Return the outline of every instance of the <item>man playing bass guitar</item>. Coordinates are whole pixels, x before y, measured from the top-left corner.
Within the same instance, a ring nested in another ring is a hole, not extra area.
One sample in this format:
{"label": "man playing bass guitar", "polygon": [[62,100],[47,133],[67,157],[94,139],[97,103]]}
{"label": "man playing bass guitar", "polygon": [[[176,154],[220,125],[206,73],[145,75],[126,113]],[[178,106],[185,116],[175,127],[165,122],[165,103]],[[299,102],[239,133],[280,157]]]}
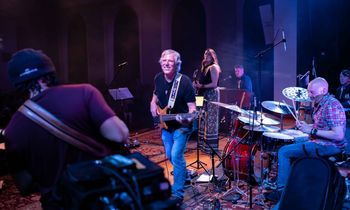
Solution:
{"label": "man playing bass guitar", "polygon": [[173,166],[174,178],[174,183],[172,187],[172,199],[180,203],[182,202],[184,194],[184,187],[187,174],[186,167],[186,162],[184,158],[184,154],[187,138],[191,131],[191,123],[194,117],[194,115],[186,116],[176,113],[192,113],[196,111],[195,98],[195,93],[190,79],[185,75],[180,74],[181,62],[180,54],[174,50],[168,49],[163,52],[159,61],[162,71],[155,76],[154,83],[154,90],[152,99],[150,103],[150,110],[153,117],[163,117],[159,110],[167,110],[168,114],[175,114],[175,120],[169,121],[166,123],[166,127],[162,128],[161,133],[162,139],[167,157]]}

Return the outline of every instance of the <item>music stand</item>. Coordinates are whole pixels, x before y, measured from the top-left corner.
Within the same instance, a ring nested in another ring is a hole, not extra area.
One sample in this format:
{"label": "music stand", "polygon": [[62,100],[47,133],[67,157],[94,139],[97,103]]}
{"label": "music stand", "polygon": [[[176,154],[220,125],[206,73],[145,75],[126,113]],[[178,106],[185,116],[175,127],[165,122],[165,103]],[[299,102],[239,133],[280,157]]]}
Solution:
{"label": "music stand", "polygon": [[121,87],[123,88],[108,89],[109,93],[115,101],[120,100],[133,99],[133,96],[127,87]]}
{"label": "music stand", "polygon": [[[209,176],[209,173],[205,167],[202,165],[205,165],[206,167],[207,164],[199,160],[199,138],[200,138],[198,134],[197,135],[197,146],[196,150],[197,154],[197,158],[196,161],[193,162],[186,166],[186,167],[191,166],[192,168],[194,164],[198,164],[197,165],[196,167],[193,167],[197,169],[203,168]],[[204,102],[204,97],[202,96],[196,96],[196,107],[199,108],[199,117],[198,124],[199,124],[201,119],[202,109]],[[198,131],[198,127],[197,125],[197,129]]]}
{"label": "music stand", "polygon": [[120,101],[121,109],[124,115],[124,119],[128,125],[131,121],[131,116],[133,115],[129,111],[126,106],[125,101],[130,99],[130,100],[134,98],[133,96],[127,87],[122,87],[120,88],[108,89],[109,94],[110,94],[115,101]]}

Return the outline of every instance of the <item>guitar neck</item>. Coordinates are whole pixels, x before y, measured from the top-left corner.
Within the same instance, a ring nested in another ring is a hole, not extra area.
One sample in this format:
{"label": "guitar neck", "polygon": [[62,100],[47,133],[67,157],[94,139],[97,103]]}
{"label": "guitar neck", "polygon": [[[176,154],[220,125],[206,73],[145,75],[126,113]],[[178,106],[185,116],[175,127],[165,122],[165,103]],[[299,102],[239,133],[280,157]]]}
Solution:
{"label": "guitar neck", "polygon": [[175,120],[177,115],[179,115],[184,118],[189,118],[193,116],[195,114],[191,113],[182,113],[180,114],[169,114],[161,115],[159,116],[162,122],[163,121],[168,121]]}

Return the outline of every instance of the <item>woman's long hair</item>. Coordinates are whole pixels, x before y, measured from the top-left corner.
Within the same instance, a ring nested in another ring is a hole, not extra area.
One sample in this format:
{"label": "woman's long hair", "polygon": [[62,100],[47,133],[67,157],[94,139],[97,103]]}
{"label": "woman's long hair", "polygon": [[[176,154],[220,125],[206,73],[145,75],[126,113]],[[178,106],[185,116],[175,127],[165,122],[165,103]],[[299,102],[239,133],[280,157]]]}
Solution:
{"label": "woman's long hair", "polygon": [[[215,51],[211,48],[207,48],[204,53],[205,54],[211,58],[211,61],[209,62],[208,63],[205,59],[205,55],[202,61],[201,68],[201,70],[202,72],[206,70],[208,66],[212,65],[213,64],[217,64],[217,65],[219,64],[218,61],[217,55]],[[206,71],[205,73],[207,73]]]}

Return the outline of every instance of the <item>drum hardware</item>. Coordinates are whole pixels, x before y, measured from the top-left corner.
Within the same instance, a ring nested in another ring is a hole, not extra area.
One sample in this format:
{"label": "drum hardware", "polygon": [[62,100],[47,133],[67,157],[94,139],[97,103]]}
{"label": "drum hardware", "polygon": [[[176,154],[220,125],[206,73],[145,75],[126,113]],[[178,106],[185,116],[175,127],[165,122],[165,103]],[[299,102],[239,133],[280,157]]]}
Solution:
{"label": "drum hardware", "polygon": [[[227,154],[225,152],[223,153],[224,157],[221,160],[217,166],[218,168],[222,163],[223,165],[225,175],[229,178],[225,184],[229,183],[229,190],[223,194],[222,199],[226,200],[236,200],[236,198],[235,193],[237,193],[242,196],[247,196],[247,195],[244,191],[239,188],[240,178],[240,171],[239,162],[242,157],[244,156],[235,154],[238,152],[235,152],[233,159],[234,163],[233,164],[233,173],[227,169],[225,169],[225,166],[224,161],[229,158],[230,159],[232,158],[231,155],[238,147],[240,145],[241,145],[244,139],[240,139]],[[233,139],[226,145],[224,151],[226,151],[226,149],[229,149],[230,143],[231,142],[235,141],[235,139]],[[235,181],[232,187],[231,186],[231,181]],[[232,196],[235,197],[235,199],[232,199]]]}
{"label": "drum hardware", "polygon": [[[263,142],[262,135],[259,139],[258,145],[260,146],[260,176],[261,176],[258,182],[258,193],[254,198],[254,203],[261,206],[265,206],[265,201],[264,203],[265,198],[263,194],[264,182],[267,178],[268,180],[268,168],[267,170],[264,166],[264,158],[265,152],[263,148]],[[261,125],[260,127],[265,129],[269,127],[262,127],[265,125]],[[269,129],[271,129],[270,127]]]}
{"label": "drum hardware", "polygon": [[[277,153],[279,149],[283,146],[288,144],[292,144],[295,138],[291,136],[283,133],[275,132],[264,132],[262,136],[261,143],[261,148],[263,152],[263,153],[271,155],[270,158],[271,167],[275,164],[277,164]],[[261,187],[265,189],[269,188],[270,189],[275,189],[277,186],[276,182],[270,182],[268,178],[271,170],[269,168],[263,167],[265,168],[261,167],[265,170],[261,172],[264,176],[264,178],[262,178]]]}
{"label": "drum hardware", "polygon": [[[253,157],[252,159],[253,153],[253,148],[256,148],[253,145],[253,138],[254,132],[249,132],[249,138],[248,145],[244,145],[248,147],[248,151],[245,157],[249,158],[248,159],[248,167],[247,182],[249,185],[249,202],[246,203],[250,205],[252,209],[253,197],[252,193],[253,179],[253,169],[252,165]],[[235,152],[234,157],[233,155],[234,163],[233,170],[234,170],[233,174],[233,178],[239,180],[240,169],[235,167],[238,166],[237,161],[240,162],[244,156],[237,156],[239,146],[244,147],[242,143],[244,139],[240,139],[240,141],[235,145],[233,147],[227,154],[225,152],[220,164],[226,160],[230,160],[229,157],[232,158],[231,153]],[[262,117],[259,118],[260,122],[257,121],[256,102],[256,98],[254,98],[254,110],[251,115],[248,111],[248,125],[242,127],[249,131],[261,131],[260,129],[254,130],[254,128],[258,126],[262,127],[264,126],[262,122]],[[254,203],[258,205],[264,205],[263,198],[262,189],[260,195],[254,199]],[[234,188],[229,192],[236,191],[241,192],[238,186],[238,182],[236,182]],[[263,175],[263,170],[260,166],[261,170],[262,177]],[[227,175],[232,179],[232,174]],[[242,117],[240,120],[242,121]],[[234,142],[234,140],[231,141]],[[261,163],[262,165],[262,160]],[[226,172],[228,171],[223,171]]]}

